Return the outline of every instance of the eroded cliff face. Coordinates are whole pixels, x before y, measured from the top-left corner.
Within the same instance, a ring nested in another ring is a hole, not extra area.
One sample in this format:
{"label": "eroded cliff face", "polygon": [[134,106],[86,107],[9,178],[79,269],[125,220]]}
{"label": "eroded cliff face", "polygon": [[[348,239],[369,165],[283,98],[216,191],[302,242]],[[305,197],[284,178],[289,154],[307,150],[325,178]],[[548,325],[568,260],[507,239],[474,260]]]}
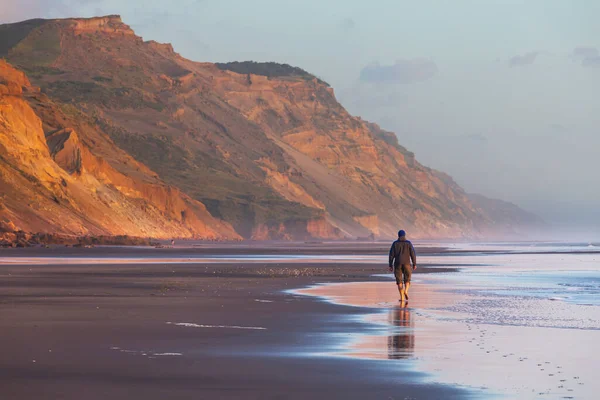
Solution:
{"label": "eroded cliff face", "polygon": [[78,235],[125,235],[162,238],[173,237],[192,237],[213,239],[240,238],[229,225],[212,217],[202,204],[184,195],[177,189],[167,186],[156,180],[152,183],[135,180],[118,172],[102,159],[94,155],[81,141],[73,128],[60,126],[45,135],[43,122],[30,105],[31,101],[46,109],[46,115],[54,115],[55,119],[44,122],[57,125],[56,119],[68,120],[57,107],[32,88],[25,75],[4,62],[0,61],[0,183],[1,190],[0,209],[0,230],[59,233]]}
{"label": "eroded cliff face", "polygon": [[214,232],[235,231],[245,238],[264,239],[321,238],[393,236],[400,227],[410,231],[412,237],[476,237],[495,225],[494,216],[481,207],[475,207],[463,190],[447,175],[420,165],[412,153],[399,145],[395,135],[345,112],[328,85],[297,68],[272,64],[229,65],[191,62],[174,52],[171,46],[142,40],[116,16],[89,19],[50,20],[0,26],[1,31],[11,33],[6,45],[0,46],[0,55],[22,67],[42,92],[25,96],[27,101],[43,122],[47,156],[74,181],[96,182],[128,198],[143,199],[153,209],[191,232],[208,230],[217,222],[201,225],[213,216],[228,222]]}
{"label": "eroded cliff face", "polygon": [[120,16],[116,15],[110,15],[110,16],[90,18],[86,19],[74,19],[70,20],[70,27],[76,35],[81,35],[87,33],[95,34],[98,33],[102,33],[110,35],[135,36],[134,31],[127,25],[123,23]]}
{"label": "eroded cliff face", "polygon": [[[394,135],[348,114],[336,100],[331,89],[325,84],[316,80],[271,79],[250,74],[242,75],[228,71],[217,72],[213,83],[215,90],[253,122],[260,126],[275,143],[294,161],[295,181],[313,181],[318,185],[305,185],[307,195],[324,206],[333,221],[341,219],[352,232],[356,230],[354,222],[374,234],[391,236],[401,226],[422,237],[460,237],[478,234],[479,228],[487,223],[487,217],[472,205],[463,190],[450,179],[442,179],[438,173],[419,164],[411,153],[399,145]],[[348,215],[348,204],[355,210]]]}

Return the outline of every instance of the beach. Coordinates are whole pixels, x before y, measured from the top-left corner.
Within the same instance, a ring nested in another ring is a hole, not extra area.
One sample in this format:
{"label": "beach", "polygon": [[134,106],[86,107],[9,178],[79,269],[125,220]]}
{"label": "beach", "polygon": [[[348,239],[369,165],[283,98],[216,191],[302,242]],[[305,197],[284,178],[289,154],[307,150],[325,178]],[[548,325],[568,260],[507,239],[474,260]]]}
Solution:
{"label": "beach", "polygon": [[[159,249],[127,247],[2,249],[0,255],[0,394],[9,399],[200,398],[491,398],[588,398],[598,387],[592,376],[598,363],[592,356],[600,325],[594,293],[580,293],[576,281],[551,293],[554,276],[572,256],[579,260],[569,277],[581,273],[583,282],[594,282],[597,273],[594,249],[556,253],[555,249],[484,249],[428,243],[417,246],[420,259],[407,308],[398,306],[396,288],[387,271],[388,243],[361,243],[179,244],[174,248]],[[543,260],[533,270],[529,258]]]}

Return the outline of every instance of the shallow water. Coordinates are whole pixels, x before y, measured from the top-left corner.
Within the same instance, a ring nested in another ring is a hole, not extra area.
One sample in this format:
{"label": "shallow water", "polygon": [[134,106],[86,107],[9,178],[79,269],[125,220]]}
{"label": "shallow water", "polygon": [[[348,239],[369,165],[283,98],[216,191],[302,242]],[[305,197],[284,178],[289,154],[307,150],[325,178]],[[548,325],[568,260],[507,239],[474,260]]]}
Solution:
{"label": "shallow water", "polygon": [[[414,275],[410,301],[406,307],[398,306],[396,292],[391,275],[384,275],[390,282],[322,285],[297,292],[306,295],[318,296],[338,304],[373,308],[373,312],[363,316],[364,320],[373,323],[380,331],[376,334],[355,335],[343,344],[344,350],[336,349],[332,356],[356,357],[410,363],[417,370],[429,373],[430,381],[485,389],[490,393],[499,393],[511,398],[595,398],[600,388],[596,375],[600,361],[600,254],[589,251],[586,244],[533,245],[544,251],[531,251],[528,244],[503,244],[456,245],[455,250],[445,254],[419,257],[419,263],[443,266],[460,266],[460,272],[423,275]],[[574,249],[573,253],[563,253],[568,248]]]}

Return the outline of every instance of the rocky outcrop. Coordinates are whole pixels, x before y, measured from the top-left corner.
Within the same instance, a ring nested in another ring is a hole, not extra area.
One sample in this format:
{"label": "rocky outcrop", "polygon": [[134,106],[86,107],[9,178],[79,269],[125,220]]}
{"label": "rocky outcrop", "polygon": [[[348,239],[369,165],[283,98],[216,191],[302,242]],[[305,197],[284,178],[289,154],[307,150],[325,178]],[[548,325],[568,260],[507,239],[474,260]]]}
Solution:
{"label": "rocky outcrop", "polygon": [[319,218],[306,221],[293,220],[285,223],[275,224],[270,225],[264,224],[257,225],[252,233],[251,239],[256,240],[305,240],[313,238],[328,239],[341,239],[345,237],[340,230],[332,225],[325,218]]}
{"label": "rocky outcrop", "polygon": [[379,220],[377,215],[366,215],[362,216],[354,216],[354,220],[369,230],[373,235],[378,236],[380,235],[379,226]]}
{"label": "rocky outcrop", "polygon": [[104,17],[99,17],[84,19],[71,19],[63,20],[70,23],[70,27],[75,35],[82,35],[86,33],[96,34],[97,33],[102,33],[112,35],[120,35],[135,36],[134,31],[127,25],[123,23],[121,17],[118,15],[112,15]]}
{"label": "rocky outcrop", "polygon": [[62,129],[52,133],[46,137],[47,143],[54,161],[64,170],[71,174],[81,174],[82,170],[82,148],[76,133],[73,129]]}
{"label": "rocky outcrop", "polygon": [[4,232],[0,231],[0,248],[20,248],[36,246],[63,245],[70,247],[92,247],[96,245],[106,245],[129,246],[135,245],[139,246],[158,245],[158,243],[154,242],[147,238],[139,238],[122,235],[112,236],[77,236],[61,234],[43,233],[30,233],[21,231],[9,232]]}
{"label": "rocky outcrop", "polygon": [[291,180],[294,176],[298,176],[299,172],[295,171],[290,171],[284,174],[278,171],[276,166],[275,166],[267,159],[259,160],[262,165],[261,168],[265,171],[266,175],[265,179],[265,183],[275,190],[275,191],[285,199],[291,202],[296,202],[304,205],[308,207],[321,210],[325,210],[325,206],[306,192],[304,188]]}

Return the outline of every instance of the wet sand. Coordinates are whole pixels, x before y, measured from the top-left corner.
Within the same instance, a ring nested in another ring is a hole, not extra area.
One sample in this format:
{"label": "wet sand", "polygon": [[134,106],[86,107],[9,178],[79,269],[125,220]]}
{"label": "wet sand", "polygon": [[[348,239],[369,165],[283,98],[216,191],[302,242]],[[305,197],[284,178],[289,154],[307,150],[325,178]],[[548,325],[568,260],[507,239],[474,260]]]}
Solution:
{"label": "wet sand", "polygon": [[597,330],[552,328],[468,322],[472,315],[461,315],[452,311],[456,306],[474,300],[454,290],[440,286],[436,275],[416,277],[408,304],[401,305],[397,301],[397,296],[389,290],[389,282],[335,283],[294,291],[295,293],[324,299],[331,303],[370,311],[362,315],[362,320],[372,324],[372,328],[347,339],[328,354],[340,357],[379,360],[412,360],[413,370],[426,371],[430,374],[426,380],[483,390],[486,398],[495,395],[511,398],[569,399],[595,399],[600,386],[596,378],[597,368],[600,364],[593,353],[599,336]]}
{"label": "wet sand", "polygon": [[[385,272],[385,252],[381,264],[352,264],[342,260],[308,264],[288,263],[277,260],[263,263],[242,261],[216,264],[199,262],[139,264],[132,263],[92,264],[19,265],[15,262],[0,264],[0,397],[9,399],[142,399],[239,398],[251,399],[304,398],[470,398],[474,392],[450,385],[426,382],[426,376],[414,370],[412,363],[401,360],[395,363],[369,358],[326,356],[344,342],[341,338],[371,331],[374,326],[361,318],[370,311],[361,307],[345,307],[285,291],[325,282],[348,282],[372,280],[371,274]],[[200,248],[170,249],[101,248],[91,249],[0,249],[0,257],[94,257],[135,258],[151,256],[156,258],[197,257],[218,253],[249,254],[241,250],[204,245]],[[253,249],[253,254],[293,253],[308,254],[381,254],[378,246],[351,244],[328,249],[326,244],[305,245],[318,248],[306,249],[300,244],[293,248],[287,244]],[[393,284],[386,282],[393,294]]]}

